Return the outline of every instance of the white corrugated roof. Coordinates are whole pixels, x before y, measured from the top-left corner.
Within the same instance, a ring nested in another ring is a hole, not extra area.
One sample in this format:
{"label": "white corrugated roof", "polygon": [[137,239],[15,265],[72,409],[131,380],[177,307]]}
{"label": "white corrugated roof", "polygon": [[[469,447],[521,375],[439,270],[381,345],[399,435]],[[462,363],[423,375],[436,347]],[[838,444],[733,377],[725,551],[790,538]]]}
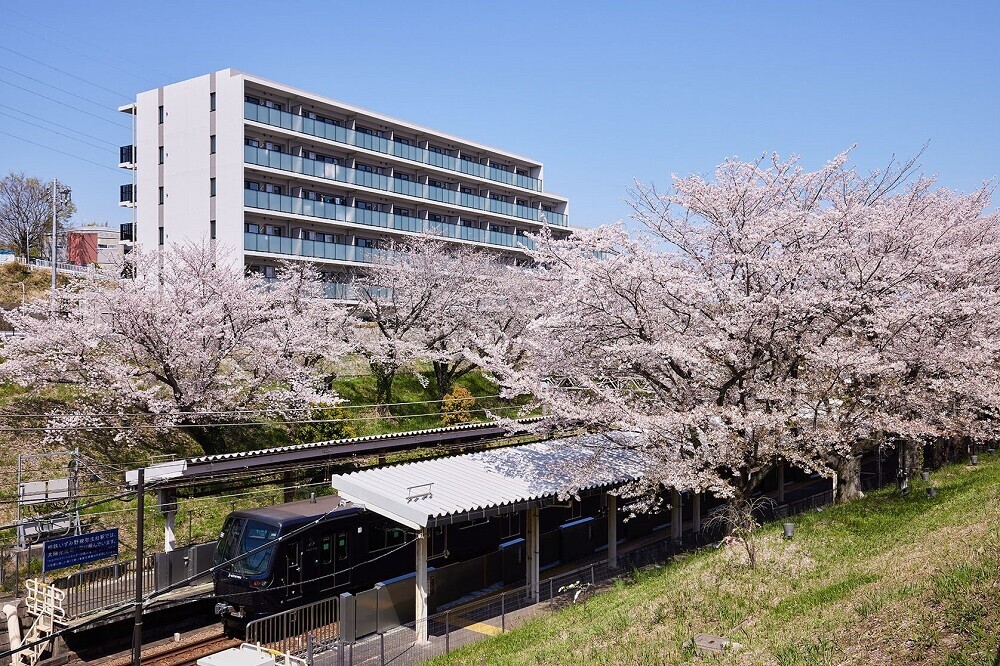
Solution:
{"label": "white corrugated roof", "polygon": [[342,497],[365,504],[368,509],[416,529],[435,523],[438,518],[464,514],[481,510],[573,494],[583,490],[618,485],[639,478],[643,465],[639,453],[611,444],[608,437],[625,438],[629,435],[586,435],[366,470],[332,477],[332,485]]}

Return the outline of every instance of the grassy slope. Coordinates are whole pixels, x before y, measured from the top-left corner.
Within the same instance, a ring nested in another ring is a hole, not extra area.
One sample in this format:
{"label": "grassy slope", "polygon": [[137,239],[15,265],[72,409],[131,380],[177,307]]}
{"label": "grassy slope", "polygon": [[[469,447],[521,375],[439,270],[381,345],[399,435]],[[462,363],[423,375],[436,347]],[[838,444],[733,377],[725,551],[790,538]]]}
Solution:
{"label": "grassy slope", "polygon": [[[796,517],[797,528],[794,541],[781,540],[779,524],[767,526],[759,536],[762,562],[754,572],[747,569],[736,551],[706,549],[678,559],[663,567],[645,571],[580,605],[539,618],[510,633],[471,646],[436,663],[477,664],[677,664],[689,663],[806,665],[873,664],[971,664],[990,666],[1000,663],[997,629],[1000,624],[1000,455],[977,467],[951,466],[934,474],[931,482],[941,487],[937,499],[927,499],[920,483],[906,499],[887,488],[854,503]],[[683,645],[697,632],[724,635],[744,645],[739,652],[710,660],[695,656]]]}

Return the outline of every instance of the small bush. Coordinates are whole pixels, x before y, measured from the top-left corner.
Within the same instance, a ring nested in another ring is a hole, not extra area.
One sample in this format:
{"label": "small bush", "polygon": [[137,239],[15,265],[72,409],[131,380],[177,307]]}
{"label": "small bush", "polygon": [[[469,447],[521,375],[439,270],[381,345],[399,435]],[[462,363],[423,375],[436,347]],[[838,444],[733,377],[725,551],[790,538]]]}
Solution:
{"label": "small bush", "polygon": [[445,426],[456,424],[469,422],[472,420],[471,411],[475,404],[475,398],[469,390],[459,385],[444,397],[441,408],[442,422]]}

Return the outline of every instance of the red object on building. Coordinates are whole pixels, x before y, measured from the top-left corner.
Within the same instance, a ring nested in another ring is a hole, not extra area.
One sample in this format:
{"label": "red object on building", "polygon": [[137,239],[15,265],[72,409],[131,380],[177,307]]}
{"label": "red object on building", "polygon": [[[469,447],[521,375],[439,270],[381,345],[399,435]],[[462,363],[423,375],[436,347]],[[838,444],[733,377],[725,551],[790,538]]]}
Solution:
{"label": "red object on building", "polygon": [[98,234],[94,233],[71,232],[67,232],[67,259],[68,263],[82,266],[91,265],[97,262],[98,258]]}

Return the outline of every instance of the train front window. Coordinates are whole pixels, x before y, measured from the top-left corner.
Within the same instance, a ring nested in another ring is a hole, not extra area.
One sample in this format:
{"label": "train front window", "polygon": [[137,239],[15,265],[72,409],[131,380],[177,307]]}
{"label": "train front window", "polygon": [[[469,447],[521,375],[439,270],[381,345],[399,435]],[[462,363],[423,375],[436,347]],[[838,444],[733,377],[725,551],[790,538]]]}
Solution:
{"label": "train front window", "polygon": [[218,565],[231,559],[237,555],[239,542],[247,519],[240,517],[229,517],[226,521],[220,534],[214,558],[214,564]]}
{"label": "train front window", "polygon": [[[241,517],[232,517],[226,521],[221,534],[214,559],[215,565],[231,560],[256,549],[277,538],[279,527]],[[258,575],[266,572],[275,548],[271,546],[260,550],[238,560],[231,565],[233,571],[247,575]]]}
{"label": "train front window", "polygon": [[[246,525],[240,545],[240,553],[246,553],[254,550],[277,538],[278,534],[278,527],[249,519]],[[258,575],[266,572],[274,550],[274,545],[260,550],[242,559],[234,565],[234,570],[249,575]]]}

